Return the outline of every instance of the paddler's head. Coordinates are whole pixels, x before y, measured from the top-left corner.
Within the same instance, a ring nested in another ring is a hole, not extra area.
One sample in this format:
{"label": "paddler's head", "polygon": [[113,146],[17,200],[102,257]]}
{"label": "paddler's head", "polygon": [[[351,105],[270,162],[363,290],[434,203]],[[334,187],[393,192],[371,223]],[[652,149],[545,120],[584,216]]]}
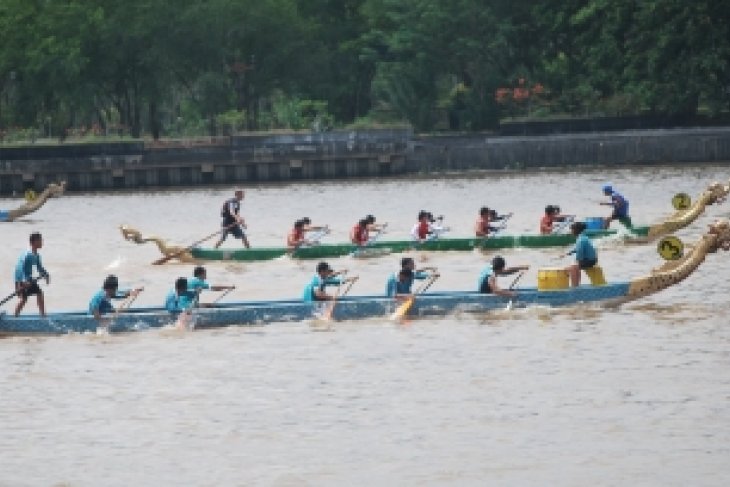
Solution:
{"label": "paddler's head", "polygon": [[321,261],[317,266],[316,270],[318,274],[322,277],[326,277],[330,275],[334,272],[330,266],[327,262]]}

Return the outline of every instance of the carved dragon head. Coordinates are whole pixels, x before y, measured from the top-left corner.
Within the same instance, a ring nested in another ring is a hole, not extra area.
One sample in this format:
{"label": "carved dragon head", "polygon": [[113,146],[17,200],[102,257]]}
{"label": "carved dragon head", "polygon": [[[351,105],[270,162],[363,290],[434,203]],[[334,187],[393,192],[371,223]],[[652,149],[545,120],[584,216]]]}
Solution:
{"label": "carved dragon head", "polygon": [[50,197],[54,197],[62,195],[64,193],[66,186],[66,180],[61,182],[57,184],[55,183],[51,183],[48,187],[48,193]]}
{"label": "carved dragon head", "polygon": [[709,252],[715,252],[720,249],[727,251],[730,250],[730,222],[727,220],[719,220],[714,223],[709,225],[709,229],[708,234],[717,236],[716,237],[714,244],[710,247]]}
{"label": "carved dragon head", "polygon": [[730,191],[730,184],[724,185],[719,182],[714,182],[707,188],[706,192],[709,196],[709,204],[718,203],[724,202],[727,196]]}
{"label": "carved dragon head", "polygon": [[140,244],[146,243],[144,242],[146,241],[142,238],[142,234],[137,230],[126,225],[122,225],[119,227],[122,233],[124,239],[130,241]]}

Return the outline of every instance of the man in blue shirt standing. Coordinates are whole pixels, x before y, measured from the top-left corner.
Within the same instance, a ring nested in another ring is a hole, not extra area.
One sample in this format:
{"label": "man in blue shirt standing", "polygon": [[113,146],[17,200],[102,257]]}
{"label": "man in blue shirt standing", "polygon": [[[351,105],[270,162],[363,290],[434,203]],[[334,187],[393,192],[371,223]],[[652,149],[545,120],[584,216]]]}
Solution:
{"label": "man in blue shirt standing", "polygon": [[597,253],[595,248],[590,240],[585,234],[586,224],[583,222],[574,222],[571,226],[571,231],[573,235],[577,237],[574,249],[564,255],[576,254],[576,263],[565,269],[569,274],[572,287],[576,287],[580,284],[581,270],[592,268],[597,264]]}
{"label": "man in blue shirt standing", "polygon": [[[42,317],[46,317],[43,292],[37,284],[37,280],[41,278],[45,279],[48,285],[50,282],[50,275],[43,266],[41,261],[41,257],[38,251],[43,245],[43,240],[40,233],[35,232],[30,235],[29,241],[30,243],[30,249],[22,254],[17,263],[15,270],[15,285],[16,293],[20,300],[17,305],[15,311],[15,316],[18,316],[27,302],[28,297],[35,294],[37,298],[39,313]],[[32,273],[34,265],[40,276],[33,278]]]}
{"label": "man in blue shirt standing", "polygon": [[612,220],[618,220],[627,227],[631,227],[631,220],[629,214],[629,202],[621,194],[614,190],[610,184],[603,185],[603,193],[611,198],[611,202],[601,202],[600,205],[612,206],[613,208],[612,214],[608,217],[604,218],[604,228],[609,228],[610,224]]}

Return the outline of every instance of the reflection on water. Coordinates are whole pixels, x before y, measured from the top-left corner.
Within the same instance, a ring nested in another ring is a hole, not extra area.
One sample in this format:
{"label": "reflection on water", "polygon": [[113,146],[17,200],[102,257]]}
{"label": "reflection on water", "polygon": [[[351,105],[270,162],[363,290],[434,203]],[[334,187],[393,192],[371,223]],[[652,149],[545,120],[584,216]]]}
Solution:
{"label": "reflection on water", "polygon": [[[0,340],[0,485],[609,485],[723,485],[728,473],[730,354],[728,254],[718,252],[685,282],[653,297],[606,311],[598,306],[506,308],[490,314],[457,313],[443,319],[411,319],[402,325],[383,318],[349,322],[312,322],[193,331],[166,328],[121,335],[71,335],[49,338],[10,337]],[[454,235],[469,235],[480,205],[516,213],[508,227],[512,233],[534,232],[546,203],[583,217],[602,215],[600,185],[609,180],[630,199],[635,222],[647,224],[672,213],[669,200],[679,190],[695,196],[711,181],[729,179],[724,167],[706,167],[473,175],[422,179],[248,187],[243,207],[253,245],[280,245],[291,222],[305,215],[334,228],[330,241],[344,241],[351,224],[368,212],[390,223],[388,238],[404,238],[421,208],[445,215]],[[108,272],[117,272],[124,285],[146,286],[137,303],[158,306],[178,275],[191,275],[192,265],[149,265],[160,255],[154,246],[124,242],[117,228],[122,222],[186,246],[217,228],[219,206],[234,188],[135,193],[70,195],[50,202],[27,222],[0,225],[2,296],[10,292],[11,271],[32,229],[44,233],[43,260],[54,278],[46,290],[49,309],[83,309]],[[208,263],[211,282],[237,284],[231,299],[298,298],[316,263],[282,259],[259,263]],[[414,253],[418,262],[437,266],[442,274],[432,291],[473,289],[480,270],[496,253]],[[599,244],[600,260],[609,281],[628,280],[661,264],[652,245],[627,246],[608,238]],[[361,276],[351,295],[381,293],[401,255],[372,259],[331,259],[332,265]],[[520,285],[536,285],[538,268],[566,266],[571,260],[558,257],[565,249],[518,249],[501,252],[510,265],[531,264]],[[721,205],[678,234],[687,241],[697,238],[716,216],[729,214]],[[12,208],[17,201],[0,200],[0,208]]]}

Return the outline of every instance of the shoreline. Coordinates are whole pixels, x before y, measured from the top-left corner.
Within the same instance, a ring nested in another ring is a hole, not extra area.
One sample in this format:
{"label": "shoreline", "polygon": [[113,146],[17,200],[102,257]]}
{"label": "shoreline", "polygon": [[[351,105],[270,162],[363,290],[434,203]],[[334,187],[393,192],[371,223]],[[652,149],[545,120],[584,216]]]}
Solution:
{"label": "shoreline", "polygon": [[164,141],[153,144],[140,141],[97,143],[69,143],[56,145],[0,146],[0,195],[20,194],[29,189],[40,191],[52,182],[67,181],[69,192],[129,191],[245,184],[250,185],[412,177],[426,177],[468,174],[473,171],[498,175],[614,168],[653,167],[705,164],[722,165],[730,163],[730,127],[713,127],[548,135],[536,136],[501,136],[480,134],[464,135],[414,135],[410,129],[382,129],[303,133],[248,134],[211,139],[209,145],[199,139]]}

